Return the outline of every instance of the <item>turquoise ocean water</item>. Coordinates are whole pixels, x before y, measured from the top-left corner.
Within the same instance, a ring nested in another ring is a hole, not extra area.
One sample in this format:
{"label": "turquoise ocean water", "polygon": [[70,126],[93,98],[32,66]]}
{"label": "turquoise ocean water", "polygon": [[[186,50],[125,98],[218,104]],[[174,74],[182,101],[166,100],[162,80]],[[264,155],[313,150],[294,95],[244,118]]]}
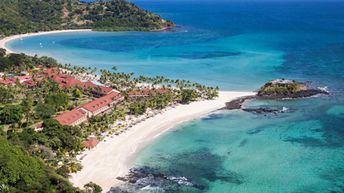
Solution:
{"label": "turquoise ocean water", "polygon": [[266,106],[279,108],[286,107],[288,112],[275,115],[260,115],[239,111],[222,111],[179,126],[169,131],[140,152],[136,160],[136,166],[148,166],[156,168],[169,175],[187,177],[194,183],[202,186],[202,189],[181,187],[174,192],[256,193],[344,193],[344,2],[336,1],[225,1],[215,0],[191,1],[147,1],[134,1],[143,8],[156,12],[178,24],[174,32],[125,32],[117,33],[85,32],[57,34],[30,37],[10,42],[8,46],[15,51],[41,55],[55,56],[60,62],[109,69],[115,64],[120,71],[149,75],[163,75],[173,78],[188,79],[212,85],[218,85],[223,90],[233,90],[250,91],[257,89],[263,83],[274,78],[291,78],[302,81],[308,81],[315,86],[327,87],[332,95],[298,100],[268,101],[249,101],[244,106]]}

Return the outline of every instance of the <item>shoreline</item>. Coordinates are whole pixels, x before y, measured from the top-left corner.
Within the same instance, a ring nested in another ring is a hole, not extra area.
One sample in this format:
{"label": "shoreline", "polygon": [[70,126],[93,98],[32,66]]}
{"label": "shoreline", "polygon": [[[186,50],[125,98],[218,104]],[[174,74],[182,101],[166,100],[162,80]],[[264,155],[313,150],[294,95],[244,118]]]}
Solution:
{"label": "shoreline", "polygon": [[[95,31],[97,30],[89,29],[68,29],[64,30],[56,30],[50,31],[32,32],[23,34],[19,34],[5,37],[1,39],[0,40],[0,48],[2,48],[6,50],[7,54],[15,53],[17,52],[15,52],[6,46],[7,43],[11,41],[16,39],[34,36],[51,34],[58,33],[78,32],[86,32]],[[152,32],[162,32],[173,28],[169,27],[163,27],[163,28],[155,30],[149,31]],[[100,30],[99,32],[101,32]]]}
{"label": "shoreline", "polygon": [[76,32],[88,32],[93,30],[91,29],[70,29],[68,30],[63,30],[47,31],[37,32],[22,34],[14,35],[6,37],[5,37],[2,39],[0,39],[0,48],[2,48],[6,50],[7,54],[14,53],[16,53],[9,48],[5,46],[7,45],[6,44],[11,41],[16,39],[28,37],[42,35],[58,33]]}
{"label": "shoreline", "polygon": [[133,165],[134,159],[138,152],[158,137],[170,129],[182,123],[196,119],[220,109],[225,106],[225,103],[241,97],[254,95],[254,92],[243,92],[219,91],[219,97],[213,100],[198,101],[183,105],[179,105],[174,108],[169,108],[161,113],[142,122],[135,125],[127,131],[118,136],[107,137],[102,141],[93,149],[84,151],[76,157],[81,161],[82,170],[76,173],[73,173],[69,179],[74,185],[81,188],[86,184],[91,181],[101,186],[104,192],[109,191],[111,187],[119,185],[123,182],[116,179],[116,178],[125,176]]}

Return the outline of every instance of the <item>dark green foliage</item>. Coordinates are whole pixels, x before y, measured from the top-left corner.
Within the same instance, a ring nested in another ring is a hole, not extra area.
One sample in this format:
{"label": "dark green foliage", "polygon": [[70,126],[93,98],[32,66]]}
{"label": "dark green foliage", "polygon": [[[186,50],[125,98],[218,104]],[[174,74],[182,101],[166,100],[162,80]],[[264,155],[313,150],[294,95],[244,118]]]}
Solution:
{"label": "dark green foliage", "polygon": [[25,70],[31,69],[36,66],[39,65],[43,65],[49,67],[53,66],[57,66],[59,64],[53,58],[47,57],[40,57],[34,56],[34,57],[22,54],[10,54],[6,56],[4,54],[2,57],[0,52],[0,71],[9,71],[12,73],[19,72]]}
{"label": "dark green foliage", "polygon": [[6,52],[6,50],[2,48],[0,48],[0,57],[1,57],[5,56]]}
{"label": "dark green foliage", "polygon": [[29,94],[22,100],[21,105],[21,107],[24,114],[25,114],[26,122],[29,122],[31,114],[32,108],[33,110],[33,99],[31,94]]}
{"label": "dark green foliage", "polygon": [[10,144],[4,138],[0,137],[0,192],[33,192],[37,193],[56,192],[77,192],[68,182],[48,168],[39,160],[28,155],[23,151],[21,149]]}
{"label": "dark green foliage", "polygon": [[189,103],[196,100],[198,96],[196,91],[191,89],[182,89],[180,95],[180,96],[181,103]]}
{"label": "dark green foliage", "polygon": [[0,103],[2,104],[12,102],[14,99],[15,92],[13,88],[11,87],[4,86],[0,85]]}
{"label": "dark green foliage", "polygon": [[14,54],[10,54],[8,58],[10,61],[12,65],[19,66],[25,63],[26,63],[26,59],[27,59],[26,55],[22,54],[18,54],[12,53]]}
{"label": "dark green foliage", "polygon": [[53,107],[55,111],[56,111],[60,110],[68,105],[69,98],[67,94],[63,92],[59,92],[61,93],[50,93],[45,99],[45,101],[46,105],[51,106]]}
{"label": "dark green foliage", "polygon": [[10,68],[12,64],[8,58],[6,57],[0,57],[0,71],[4,71]]}
{"label": "dark green foliage", "polygon": [[22,109],[20,105],[5,105],[0,111],[0,122],[6,124],[11,124],[20,122],[23,116],[23,114]]}
{"label": "dark green foliage", "polygon": [[135,115],[142,115],[144,112],[145,114],[145,112],[147,108],[146,104],[143,102],[132,102],[129,106],[130,114]]}
{"label": "dark green foliage", "polygon": [[51,119],[47,119],[49,120],[44,121],[44,128],[42,132],[49,140],[47,146],[51,147],[54,150],[64,150],[62,149],[69,151],[78,151],[82,149],[82,147],[80,139],[81,133],[80,129],[74,127],[64,126],[60,124],[55,120]]}
{"label": "dark green foliage", "polygon": [[284,95],[293,94],[307,89],[306,85],[303,84],[295,81],[290,81],[287,83],[279,83],[278,81],[276,82],[269,82],[259,89],[258,94],[259,96],[276,95],[276,94],[280,95]]}
{"label": "dark green foliage", "polygon": [[90,182],[84,185],[84,186],[86,193],[100,193],[102,192],[102,188],[98,185],[92,182]]}
{"label": "dark green foliage", "polygon": [[168,106],[173,100],[173,98],[172,93],[158,93],[154,95],[146,101],[148,107],[154,109],[162,109]]}
{"label": "dark green foliage", "polygon": [[51,118],[52,114],[53,116],[55,112],[55,108],[53,106],[45,104],[41,99],[37,104],[35,108],[36,113],[38,117],[42,119],[46,119]]}
{"label": "dark green foliage", "polygon": [[129,30],[141,31],[156,30],[173,26],[172,22],[164,20],[159,16],[139,8],[133,4],[123,0],[98,1],[93,3],[82,3],[77,0],[2,0],[0,4],[0,35],[8,35],[25,33],[30,32],[45,31],[61,29],[80,29],[91,28],[97,30],[116,31]]}
{"label": "dark green foliage", "polygon": [[49,84],[51,82],[48,82],[49,90],[47,96],[43,99],[45,100],[40,99],[37,104],[35,108],[36,115],[40,118],[42,119],[46,119],[50,118],[57,112],[65,109],[68,104],[69,100],[69,96],[65,93],[61,91],[59,92],[58,93],[59,89],[58,86],[54,83]]}

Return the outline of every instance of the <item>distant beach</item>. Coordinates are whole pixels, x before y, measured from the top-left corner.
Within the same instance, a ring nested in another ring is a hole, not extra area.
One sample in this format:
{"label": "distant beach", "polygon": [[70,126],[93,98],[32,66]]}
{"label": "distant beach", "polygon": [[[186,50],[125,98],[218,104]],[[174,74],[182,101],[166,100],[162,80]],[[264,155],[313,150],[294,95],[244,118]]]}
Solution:
{"label": "distant beach", "polygon": [[81,158],[82,170],[75,174],[72,174],[70,180],[76,186],[81,187],[85,184],[91,181],[100,185],[103,189],[103,191],[108,191],[113,186],[122,183],[115,178],[126,175],[131,167],[136,153],[146,145],[169,129],[183,122],[195,119],[224,107],[225,103],[234,99],[245,96],[253,95],[256,93],[250,92],[240,92],[220,91],[219,97],[213,100],[198,101],[185,105],[179,105],[174,108],[168,108],[161,113],[134,126],[126,132],[118,136],[108,137],[100,143],[94,149],[86,151],[77,157]]}
{"label": "distant beach", "polygon": [[6,47],[6,44],[10,41],[21,38],[23,38],[31,36],[44,35],[58,33],[75,32],[80,32],[89,31],[93,31],[90,29],[78,29],[74,30],[58,30],[52,31],[38,32],[32,33],[20,34],[6,37],[2,39],[0,39],[0,48],[6,49],[7,53],[14,53],[10,48]]}

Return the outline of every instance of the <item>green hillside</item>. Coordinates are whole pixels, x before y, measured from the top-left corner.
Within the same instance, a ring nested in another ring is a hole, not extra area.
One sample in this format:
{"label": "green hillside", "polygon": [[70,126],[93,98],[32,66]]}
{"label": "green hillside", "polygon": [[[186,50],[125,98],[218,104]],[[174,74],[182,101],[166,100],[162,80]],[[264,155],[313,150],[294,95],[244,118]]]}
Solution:
{"label": "green hillside", "polygon": [[40,160],[29,155],[21,149],[7,142],[7,140],[0,136],[0,192],[8,193],[15,192],[34,192],[39,193],[56,192],[64,192],[68,193],[81,192],[71,186],[69,182],[62,177],[57,174],[51,169],[44,165]]}
{"label": "green hillside", "polygon": [[175,25],[170,21],[166,21],[159,16],[150,12],[141,9],[135,5],[124,0],[99,1],[92,3],[83,3],[78,0],[1,0],[0,5],[0,35],[5,35],[5,36],[30,32],[44,31],[66,29],[82,29],[89,28],[94,30],[109,31],[143,31],[158,30],[164,28],[172,27]]}

